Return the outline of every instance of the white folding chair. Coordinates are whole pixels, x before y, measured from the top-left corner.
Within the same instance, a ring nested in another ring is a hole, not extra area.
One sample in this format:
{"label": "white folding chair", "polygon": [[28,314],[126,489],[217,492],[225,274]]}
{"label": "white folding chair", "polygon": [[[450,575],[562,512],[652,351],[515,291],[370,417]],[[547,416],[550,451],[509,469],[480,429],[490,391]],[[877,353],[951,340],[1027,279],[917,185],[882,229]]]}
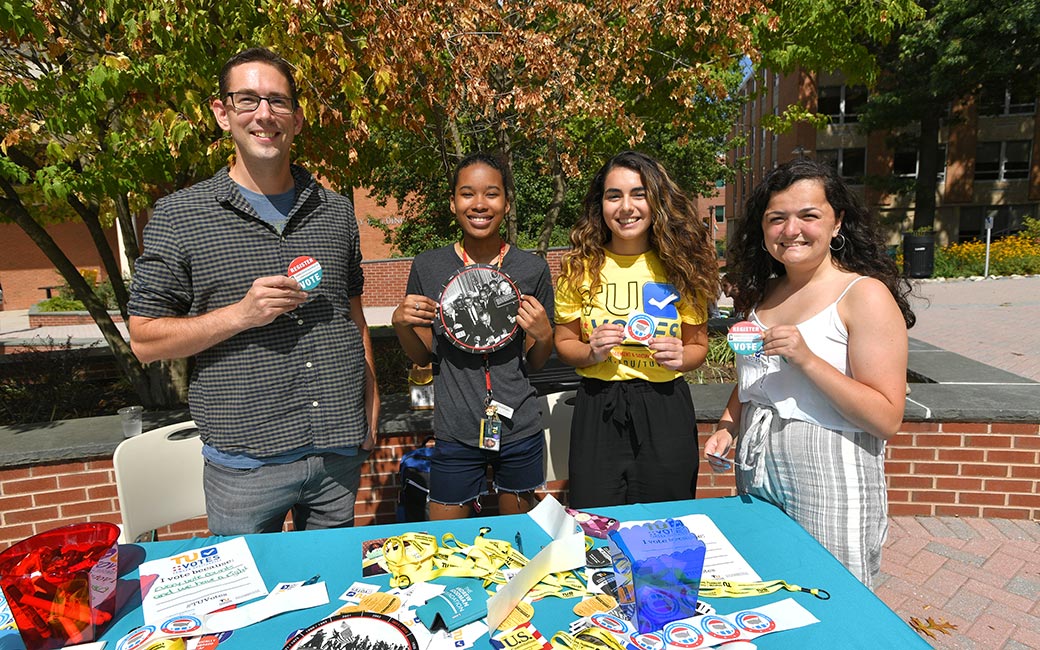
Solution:
{"label": "white folding chair", "polygon": [[123,532],[120,542],[135,543],[145,533],[154,533],[155,529],[206,514],[203,478],[202,444],[193,421],[187,421],[155,429],[127,439],[120,443],[114,453],[113,462]]}

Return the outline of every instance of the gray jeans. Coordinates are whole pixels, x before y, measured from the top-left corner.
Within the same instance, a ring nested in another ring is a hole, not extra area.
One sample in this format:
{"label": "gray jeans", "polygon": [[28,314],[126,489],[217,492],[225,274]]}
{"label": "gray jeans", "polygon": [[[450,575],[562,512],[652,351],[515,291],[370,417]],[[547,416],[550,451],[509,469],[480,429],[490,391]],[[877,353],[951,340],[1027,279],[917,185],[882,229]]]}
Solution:
{"label": "gray jeans", "polygon": [[204,472],[204,483],[207,505],[208,527],[213,534],[221,536],[282,531],[287,512],[293,512],[294,530],[348,527],[353,526],[355,501],[359,486],[361,466],[369,456],[369,452],[359,451],[358,455],[320,454],[307,456],[291,463],[265,465],[254,469],[232,469],[206,461]]}

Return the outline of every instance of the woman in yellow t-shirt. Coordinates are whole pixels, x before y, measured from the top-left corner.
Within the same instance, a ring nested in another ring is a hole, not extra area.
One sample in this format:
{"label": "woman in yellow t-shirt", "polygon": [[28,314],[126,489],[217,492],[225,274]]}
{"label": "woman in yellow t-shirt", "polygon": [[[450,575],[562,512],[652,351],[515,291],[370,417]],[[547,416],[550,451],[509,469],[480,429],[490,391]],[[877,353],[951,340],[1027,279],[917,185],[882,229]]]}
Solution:
{"label": "woman in yellow t-shirt", "polygon": [[583,213],[570,234],[572,249],[564,256],[556,293],[555,340],[558,356],[582,376],[571,424],[569,486],[571,507],[578,508],[687,499],[695,497],[699,453],[695,413],[683,373],[702,365],[708,351],[707,302],[719,292],[719,276],[715,252],[705,223],[696,216],[694,205],[657,161],[642,153],[627,151],[614,156],[597,173],[586,196]]}

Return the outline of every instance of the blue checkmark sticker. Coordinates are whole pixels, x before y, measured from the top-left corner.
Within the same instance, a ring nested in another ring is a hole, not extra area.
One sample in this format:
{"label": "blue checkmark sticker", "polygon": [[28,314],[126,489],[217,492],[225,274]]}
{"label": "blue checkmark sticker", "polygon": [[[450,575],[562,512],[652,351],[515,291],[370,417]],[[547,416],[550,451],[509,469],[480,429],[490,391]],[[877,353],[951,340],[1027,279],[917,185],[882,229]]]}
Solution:
{"label": "blue checkmark sticker", "polygon": [[643,311],[648,315],[658,319],[679,319],[677,306],[680,296],[674,285],[667,283],[648,282],[643,285],[642,294]]}

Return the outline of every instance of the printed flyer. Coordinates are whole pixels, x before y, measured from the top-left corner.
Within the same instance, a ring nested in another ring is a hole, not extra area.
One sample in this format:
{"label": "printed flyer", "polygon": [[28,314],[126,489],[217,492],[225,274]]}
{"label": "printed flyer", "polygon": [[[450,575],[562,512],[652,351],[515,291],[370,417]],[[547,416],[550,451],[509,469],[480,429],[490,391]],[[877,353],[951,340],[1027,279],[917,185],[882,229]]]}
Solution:
{"label": "printed flyer", "polygon": [[196,549],[174,556],[142,563],[140,567],[141,585],[144,620],[147,625],[158,625],[176,615],[188,615],[198,617],[223,607],[244,602],[267,594],[267,590],[245,539],[240,537],[213,546]]}

